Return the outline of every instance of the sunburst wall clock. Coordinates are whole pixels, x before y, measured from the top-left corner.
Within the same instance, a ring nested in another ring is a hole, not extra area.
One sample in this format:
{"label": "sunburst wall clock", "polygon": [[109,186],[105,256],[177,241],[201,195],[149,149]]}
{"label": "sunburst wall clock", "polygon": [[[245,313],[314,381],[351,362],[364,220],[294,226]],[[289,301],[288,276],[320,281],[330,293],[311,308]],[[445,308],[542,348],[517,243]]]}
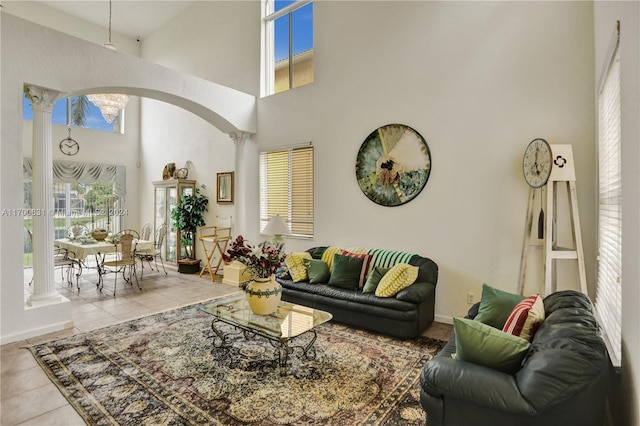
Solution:
{"label": "sunburst wall clock", "polygon": [[411,127],[400,124],[388,124],[373,131],[363,142],[358,153],[356,163],[356,177],[361,190],[371,201],[383,206],[398,206],[409,202],[419,194],[427,183],[431,169],[431,156],[429,148],[424,138]]}

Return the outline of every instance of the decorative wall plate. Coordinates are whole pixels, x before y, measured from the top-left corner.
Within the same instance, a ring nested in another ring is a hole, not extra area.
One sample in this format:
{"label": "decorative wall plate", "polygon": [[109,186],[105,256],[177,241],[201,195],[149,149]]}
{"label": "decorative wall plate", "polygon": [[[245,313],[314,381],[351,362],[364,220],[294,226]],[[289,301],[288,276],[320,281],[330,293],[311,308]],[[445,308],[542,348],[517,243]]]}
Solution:
{"label": "decorative wall plate", "polygon": [[400,124],[389,124],[379,128],[371,133],[365,140],[359,150],[356,163],[356,175],[358,183],[363,193],[372,201],[382,206],[399,206],[412,200],[421,192],[428,180],[431,168],[431,156],[429,148],[423,137],[416,131],[408,126]]}

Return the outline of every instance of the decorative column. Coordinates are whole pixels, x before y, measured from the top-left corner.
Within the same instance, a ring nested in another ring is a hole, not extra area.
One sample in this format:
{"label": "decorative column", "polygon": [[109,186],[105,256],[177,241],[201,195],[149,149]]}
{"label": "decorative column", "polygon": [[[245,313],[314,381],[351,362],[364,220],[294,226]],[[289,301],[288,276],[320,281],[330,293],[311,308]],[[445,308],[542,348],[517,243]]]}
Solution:
{"label": "decorative column", "polygon": [[52,142],[52,114],[53,106],[58,97],[58,92],[31,86],[27,90],[27,96],[31,102],[33,113],[33,139],[32,143],[33,159],[32,203],[33,211],[32,217],[33,233],[33,292],[27,303],[31,306],[39,306],[62,302],[62,298],[55,290],[53,249],[54,243],[54,228],[53,213],[54,209],[53,196],[53,165]]}
{"label": "decorative column", "polygon": [[251,133],[243,132],[234,132],[228,134],[234,143],[236,148],[235,161],[235,198],[234,215],[236,226],[235,231],[236,235],[242,235],[246,233],[246,194],[245,181],[246,177],[245,164],[245,143]]}

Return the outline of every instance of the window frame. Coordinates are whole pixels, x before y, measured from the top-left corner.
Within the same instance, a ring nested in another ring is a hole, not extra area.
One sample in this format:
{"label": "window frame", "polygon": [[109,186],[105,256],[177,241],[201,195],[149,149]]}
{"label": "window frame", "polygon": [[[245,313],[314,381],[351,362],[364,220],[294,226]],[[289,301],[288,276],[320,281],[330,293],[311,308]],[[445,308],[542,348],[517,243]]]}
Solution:
{"label": "window frame", "polygon": [[[263,53],[263,60],[262,75],[263,85],[262,96],[269,96],[274,94],[288,91],[299,86],[294,86],[294,68],[293,37],[292,17],[293,13],[314,2],[313,0],[297,0],[279,10],[274,12],[275,4],[275,0],[265,0],[263,3],[262,16],[263,14],[262,24],[263,28],[262,30],[264,46]],[[289,80],[287,89],[276,92],[276,85],[275,76],[277,65],[275,59],[275,32],[274,25],[276,20],[287,15],[288,15],[289,23],[288,37],[289,41],[288,58],[288,78]]]}
{"label": "window frame", "polygon": [[[289,237],[305,239],[314,238],[315,234],[315,204],[314,171],[315,167],[314,156],[315,156],[313,143],[309,142],[302,144],[292,145],[264,150],[259,153],[259,233],[264,236],[263,231],[269,220],[275,214],[280,214],[291,229],[293,233],[286,235]],[[269,215],[269,209],[268,189],[269,183],[267,176],[266,161],[269,154],[286,153],[287,153],[287,179],[286,212],[282,210],[278,210]],[[311,218],[306,220],[299,219],[294,205],[295,198],[294,194],[293,181],[300,182],[292,175],[294,151],[309,150],[311,157],[311,171],[310,176],[298,175],[304,179],[303,186],[309,189],[303,196],[307,201],[307,213],[310,213]],[[297,232],[297,229],[305,227],[310,228],[310,233]]]}
{"label": "window frame", "polygon": [[620,97],[621,93],[620,62],[620,24],[618,20],[614,35],[607,51],[606,60],[598,87],[598,136],[597,144],[598,200],[597,222],[598,230],[598,266],[596,288],[595,311],[603,330],[603,335],[613,367],[619,368],[621,364],[622,350],[621,340],[622,336],[622,263],[621,259],[623,231],[622,211],[621,112]]}

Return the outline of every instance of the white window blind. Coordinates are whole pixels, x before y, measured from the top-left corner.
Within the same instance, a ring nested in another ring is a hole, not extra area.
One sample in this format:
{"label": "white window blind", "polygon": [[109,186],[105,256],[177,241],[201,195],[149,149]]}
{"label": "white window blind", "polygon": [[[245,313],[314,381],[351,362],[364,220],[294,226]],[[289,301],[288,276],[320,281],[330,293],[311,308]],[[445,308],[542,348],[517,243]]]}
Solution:
{"label": "white window blind", "polygon": [[614,362],[621,360],[621,258],[622,228],[621,195],[621,160],[620,105],[620,59],[618,49],[618,38],[616,33],[615,42],[607,63],[608,67],[601,84],[598,101],[599,119],[598,152],[599,202],[598,225],[598,273],[595,306]]}
{"label": "white window blind", "polygon": [[271,217],[278,214],[286,220],[294,236],[309,237],[314,236],[314,215],[313,164],[313,146],[307,145],[303,147],[296,147],[260,153],[260,230],[262,231]]}

